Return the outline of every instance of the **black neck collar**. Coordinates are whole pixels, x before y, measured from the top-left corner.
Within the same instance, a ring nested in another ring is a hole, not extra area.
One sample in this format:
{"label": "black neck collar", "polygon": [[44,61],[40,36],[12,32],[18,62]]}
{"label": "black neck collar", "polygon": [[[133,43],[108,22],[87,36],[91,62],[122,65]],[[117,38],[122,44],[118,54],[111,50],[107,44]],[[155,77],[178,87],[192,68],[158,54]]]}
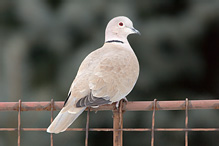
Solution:
{"label": "black neck collar", "polygon": [[118,40],[111,40],[104,42],[107,43],[111,43],[115,42],[118,43],[122,43],[123,44],[125,42]]}

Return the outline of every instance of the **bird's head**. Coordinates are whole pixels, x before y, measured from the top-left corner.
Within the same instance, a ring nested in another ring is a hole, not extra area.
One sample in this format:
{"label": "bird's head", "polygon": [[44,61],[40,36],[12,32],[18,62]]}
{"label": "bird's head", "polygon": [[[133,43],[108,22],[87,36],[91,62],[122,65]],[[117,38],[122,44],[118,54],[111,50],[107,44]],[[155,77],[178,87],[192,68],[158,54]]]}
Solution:
{"label": "bird's head", "polygon": [[105,41],[115,40],[119,40],[123,41],[123,40],[128,38],[126,37],[130,34],[140,34],[140,32],[138,30],[133,27],[133,25],[132,21],[128,18],[124,16],[120,16],[116,17],[109,21],[109,22],[106,28],[105,35]]}

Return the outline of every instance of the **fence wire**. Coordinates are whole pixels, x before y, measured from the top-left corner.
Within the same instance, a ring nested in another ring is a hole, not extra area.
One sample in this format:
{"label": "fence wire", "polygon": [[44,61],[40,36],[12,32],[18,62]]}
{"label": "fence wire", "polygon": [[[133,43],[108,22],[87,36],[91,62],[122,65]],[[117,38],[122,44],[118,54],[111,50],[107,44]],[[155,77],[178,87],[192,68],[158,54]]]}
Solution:
{"label": "fence wire", "polygon": [[[89,131],[113,131],[113,146],[123,146],[123,131],[147,131],[151,132],[151,146],[154,146],[155,139],[154,136],[155,131],[181,131],[185,132],[185,146],[188,146],[188,131],[214,131],[219,132],[219,127],[211,128],[188,128],[188,111],[196,109],[219,109],[219,100],[188,100],[186,97],[186,100],[174,101],[157,101],[156,99],[153,101],[136,101],[126,102],[120,101],[120,105],[118,109],[116,108],[115,104],[109,105],[100,106],[99,108],[86,108],[87,114],[87,120],[85,128],[68,128],[67,131],[86,131],[85,138],[85,146],[88,146]],[[0,131],[17,131],[18,136],[17,145],[20,146],[21,140],[21,131],[46,131],[47,128],[21,128],[21,112],[26,111],[51,111],[51,123],[53,120],[53,111],[61,110],[63,106],[64,102],[57,101],[54,103],[53,99],[49,102],[23,102],[20,100],[17,102],[0,102],[0,111],[18,111],[18,124],[17,128],[0,128]],[[185,128],[155,128],[155,113],[159,110],[185,110]],[[153,111],[152,116],[152,123],[151,128],[123,128],[123,113],[127,111]],[[113,128],[89,128],[90,111],[109,111],[109,110],[113,111]],[[50,145],[53,146],[53,133],[50,136]]]}

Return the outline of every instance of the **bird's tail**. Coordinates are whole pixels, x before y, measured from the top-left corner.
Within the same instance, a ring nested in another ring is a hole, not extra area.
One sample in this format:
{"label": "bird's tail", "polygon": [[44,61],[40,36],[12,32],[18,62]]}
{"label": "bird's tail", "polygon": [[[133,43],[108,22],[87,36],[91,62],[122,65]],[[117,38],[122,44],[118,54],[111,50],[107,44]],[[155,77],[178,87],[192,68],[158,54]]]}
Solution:
{"label": "bird's tail", "polygon": [[77,118],[85,109],[86,108],[75,108],[70,111],[69,111],[64,108],[60,111],[60,112],[56,117],[49,127],[47,128],[47,132],[50,133],[57,133],[55,134],[65,131]]}

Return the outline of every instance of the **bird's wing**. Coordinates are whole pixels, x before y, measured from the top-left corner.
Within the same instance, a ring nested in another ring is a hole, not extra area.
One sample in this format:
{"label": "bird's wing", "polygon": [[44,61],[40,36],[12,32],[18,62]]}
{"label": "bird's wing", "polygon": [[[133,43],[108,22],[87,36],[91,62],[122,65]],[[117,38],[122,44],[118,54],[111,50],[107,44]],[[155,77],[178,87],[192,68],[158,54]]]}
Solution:
{"label": "bird's wing", "polygon": [[113,45],[108,45],[102,47],[102,48],[91,53],[82,63],[79,69],[79,71],[70,89],[69,94],[72,94],[66,102],[67,107],[71,108],[73,104],[77,107],[96,106],[104,104],[108,104],[119,100],[127,95],[131,91],[135,84],[139,73],[139,67],[137,59],[133,51],[129,50]]}
{"label": "bird's wing", "polygon": [[119,93],[118,87],[120,90],[122,87],[121,88],[122,85],[119,86],[119,82],[118,78],[121,74],[122,73],[121,71],[123,67],[124,69],[124,64],[119,62],[124,59],[118,58],[120,57],[116,55],[112,56],[113,55],[109,56],[105,56],[96,66],[93,71],[93,72],[87,80],[90,91],[90,93],[86,96],[82,98],[78,101],[76,105],[77,107],[92,106],[99,106],[99,105],[111,103],[110,98],[114,96]]}
{"label": "bird's wing", "polygon": [[[118,101],[129,93],[133,87],[137,79],[139,70],[138,62],[135,55],[132,51],[119,48],[121,50],[117,50],[117,49],[106,54],[95,68],[92,75],[90,76],[88,81],[89,83],[89,87],[91,92],[90,95],[79,101],[81,102],[77,104],[82,106],[79,107],[82,107],[87,104],[87,105],[91,104],[93,106],[110,103],[113,102]],[[90,99],[94,99],[95,100],[90,100]]]}

